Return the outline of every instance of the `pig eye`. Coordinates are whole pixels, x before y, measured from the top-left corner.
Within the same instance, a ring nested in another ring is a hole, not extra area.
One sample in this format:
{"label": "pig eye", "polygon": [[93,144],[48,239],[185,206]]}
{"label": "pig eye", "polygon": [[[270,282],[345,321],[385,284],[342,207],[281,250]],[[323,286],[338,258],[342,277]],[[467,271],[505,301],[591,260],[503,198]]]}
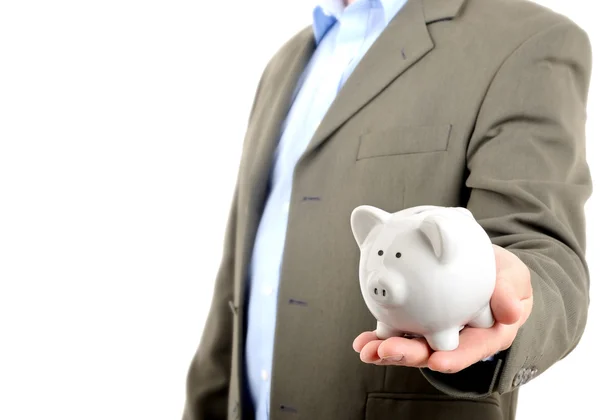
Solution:
{"label": "pig eye", "polygon": [[400,258],[402,254],[399,252],[398,252],[395,254],[396,258]]}
{"label": "pig eye", "polygon": [[378,253],[379,256],[382,256],[384,254],[383,250],[379,250]]}

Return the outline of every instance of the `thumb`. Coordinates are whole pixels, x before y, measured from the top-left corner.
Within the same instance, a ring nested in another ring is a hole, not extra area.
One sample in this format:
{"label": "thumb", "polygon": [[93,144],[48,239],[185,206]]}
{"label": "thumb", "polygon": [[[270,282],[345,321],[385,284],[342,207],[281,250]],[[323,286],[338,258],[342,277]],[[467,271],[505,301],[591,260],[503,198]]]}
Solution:
{"label": "thumb", "polygon": [[514,288],[510,283],[501,277],[499,277],[497,281],[495,289],[490,302],[492,312],[496,321],[500,323],[509,325],[517,322],[521,319],[522,306],[521,302]]}

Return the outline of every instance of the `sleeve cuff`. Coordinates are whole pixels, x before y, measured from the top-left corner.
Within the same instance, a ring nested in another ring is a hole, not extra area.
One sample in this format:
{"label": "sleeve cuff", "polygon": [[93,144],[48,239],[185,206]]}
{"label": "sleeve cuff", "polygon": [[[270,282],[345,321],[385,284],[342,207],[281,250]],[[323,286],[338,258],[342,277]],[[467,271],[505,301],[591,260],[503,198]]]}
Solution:
{"label": "sleeve cuff", "polygon": [[496,391],[499,377],[504,360],[503,353],[492,356],[492,360],[479,362],[459,372],[451,374],[447,374],[431,370],[427,368],[419,369],[428,382],[443,393],[453,397],[467,399],[478,399],[487,397]]}

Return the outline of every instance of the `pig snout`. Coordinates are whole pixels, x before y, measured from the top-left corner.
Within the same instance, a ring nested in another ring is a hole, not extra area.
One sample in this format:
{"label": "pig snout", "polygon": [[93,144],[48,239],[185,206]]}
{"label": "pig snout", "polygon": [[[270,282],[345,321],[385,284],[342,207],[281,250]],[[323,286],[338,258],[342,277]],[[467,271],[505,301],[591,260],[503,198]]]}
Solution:
{"label": "pig snout", "polygon": [[367,284],[369,296],[374,301],[384,306],[401,304],[404,299],[404,289],[399,281],[390,279],[380,273],[374,272],[369,277],[368,286]]}

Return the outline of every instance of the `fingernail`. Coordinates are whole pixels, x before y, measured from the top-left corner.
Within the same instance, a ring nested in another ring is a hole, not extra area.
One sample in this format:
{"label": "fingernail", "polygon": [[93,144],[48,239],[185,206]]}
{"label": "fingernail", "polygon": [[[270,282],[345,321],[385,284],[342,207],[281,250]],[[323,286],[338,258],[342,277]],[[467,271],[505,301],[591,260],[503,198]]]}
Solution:
{"label": "fingernail", "polygon": [[404,355],[395,355],[393,356],[387,356],[382,358],[383,361],[387,362],[398,363],[403,361],[404,359]]}

